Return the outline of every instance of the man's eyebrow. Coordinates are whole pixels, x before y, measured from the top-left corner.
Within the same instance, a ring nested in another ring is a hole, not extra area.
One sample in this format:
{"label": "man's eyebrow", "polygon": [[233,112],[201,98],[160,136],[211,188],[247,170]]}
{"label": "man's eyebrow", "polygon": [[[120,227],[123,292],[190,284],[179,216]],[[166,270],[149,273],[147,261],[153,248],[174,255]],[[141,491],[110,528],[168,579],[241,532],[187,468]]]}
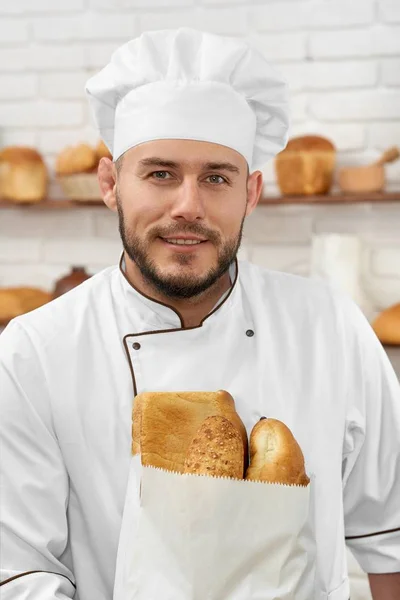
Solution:
{"label": "man's eyebrow", "polygon": [[239,174],[240,172],[239,168],[233,164],[228,162],[209,162],[202,165],[204,170],[225,170],[230,172]]}
{"label": "man's eyebrow", "polygon": [[138,162],[139,166],[145,167],[150,166],[155,166],[160,167],[175,168],[179,167],[179,164],[173,161],[171,161],[161,158],[156,157],[153,157],[149,158],[143,159]]}
{"label": "man's eyebrow", "polygon": [[[141,160],[137,163],[141,167],[154,167],[175,168],[179,168],[180,164],[174,161],[171,161],[163,158],[157,157],[150,157]],[[201,166],[203,170],[225,170],[234,173],[239,174],[240,172],[239,168],[233,164],[229,162],[205,162]]]}

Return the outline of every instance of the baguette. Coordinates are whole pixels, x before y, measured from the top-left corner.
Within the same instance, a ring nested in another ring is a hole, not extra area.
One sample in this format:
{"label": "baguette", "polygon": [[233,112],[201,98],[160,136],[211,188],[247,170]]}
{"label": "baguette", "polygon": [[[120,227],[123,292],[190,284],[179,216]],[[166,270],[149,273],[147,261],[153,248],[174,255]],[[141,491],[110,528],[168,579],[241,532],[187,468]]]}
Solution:
{"label": "baguette", "polygon": [[300,447],[289,428],[279,420],[262,417],[252,429],[250,437],[250,464],[246,472],[245,479],[250,480],[286,484],[295,484],[307,487],[310,481],[305,471],[304,457]]}

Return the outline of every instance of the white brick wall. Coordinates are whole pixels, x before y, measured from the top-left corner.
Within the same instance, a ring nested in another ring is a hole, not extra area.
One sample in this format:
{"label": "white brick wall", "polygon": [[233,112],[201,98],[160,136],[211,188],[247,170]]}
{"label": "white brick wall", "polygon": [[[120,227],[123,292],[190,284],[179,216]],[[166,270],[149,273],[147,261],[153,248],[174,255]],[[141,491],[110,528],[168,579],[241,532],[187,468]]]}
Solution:
{"label": "white brick wall", "polygon": [[[84,93],[86,79],[106,63],[114,49],[143,30],[188,25],[219,33],[246,37],[286,76],[291,94],[292,135],[315,133],[330,136],[338,150],[338,165],[374,161],[386,147],[400,142],[400,3],[393,0],[273,0],[133,0],[14,0],[0,3],[0,144],[24,144],[38,146],[51,170],[57,153],[64,146],[84,141],[94,143],[98,137],[92,123]],[[310,230],[316,221],[315,214],[295,208],[293,214],[283,209],[263,209],[266,218],[250,220],[246,230],[246,255],[250,256],[254,245],[253,257],[288,269],[295,263],[288,258],[310,244]],[[73,213],[63,214],[63,233],[60,237],[67,247],[73,231],[87,240],[88,255],[84,259],[95,265],[114,255],[114,247],[107,244],[116,238],[109,228],[112,221],[102,212],[80,212],[78,225]],[[57,261],[63,262],[62,241],[51,239],[60,215],[41,216],[44,223],[52,222],[51,228],[39,227],[37,214],[20,212],[22,235],[33,242],[32,231],[42,240],[40,261],[51,261],[51,251],[58,252]],[[400,276],[393,259],[399,255],[393,254],[374,255],[374,273],[369,274],[371,281],[380,276],[386,281]],[[398,189],[400,185],[400,162],[387,167],[388,190]],[[267,192],[277,192],[274,166],[272,162],[263,169]],[[333,228],[348,227],[344,207],[340,218],[332,207],[333,215],[327,218]],[[370,227],[378,236],[381,226],[374,209],[370,211]],[[2,256],[11,242],[0,230]],[[396,288],[396,284],[376,302],[383,304]],[[6,231],[8,236],[21,228],[14,222]],[[51,193],[59,198],[61,190],[52,182]],[[95,246],[105,241],[105,250],[99,250],[97,262]],[[390,277],[383,267],[384,261],[390,262]],[[8,221],[2,210],[0,226]],[[305,265],[294,267],[308,273]],[[306,251],[300,263],[308,261]],[[0,258],[0,267],[7,262],[5,258]],[[36,256],[34,248],[28,260]],[[84,243],[79,246],[79,252],[83,252]]]}
{"label": "white brick wall", "polygon": [[[92,143],[97,140],[84,95],[84,83],[93,71],[103,67],[115,48],[146,29],[192,26],[218,33],[247,37],[285,75],[291,91],[292,134],[317,133],[331,137],[338,149],[338,164],[373,160],[388,146],[400,143],[400,2],[395,0],[13,0],[0,2],[0,145],[16,144],[37,146],[51,167],[58,151],[65,146],[85,140]],[[389,205],[260,207],[246,224],[240,256],[274,269],[281,269],[307,276],[309,272],[312,235],[326,230],[362,235],[364,242],[362,281],[374,311],[400,300],[400,205]],[[0,211],[0,285],[38,285],[47,289],[74,264],[82,264],[92,273],[116,261],[120,250],[116,216],[103,209],[81,209],[74,211],[41,212],[13,209]],[[369,596],[366,578],[349,556],[353,583],[352,600],[367,600]],[[395,164],[387,168],[390,189],[400,189],[400,165]],[[277,192],[273,163],[263,168],[267,191]],[[53,184],[51,188],[58,197],[61,191]]]}

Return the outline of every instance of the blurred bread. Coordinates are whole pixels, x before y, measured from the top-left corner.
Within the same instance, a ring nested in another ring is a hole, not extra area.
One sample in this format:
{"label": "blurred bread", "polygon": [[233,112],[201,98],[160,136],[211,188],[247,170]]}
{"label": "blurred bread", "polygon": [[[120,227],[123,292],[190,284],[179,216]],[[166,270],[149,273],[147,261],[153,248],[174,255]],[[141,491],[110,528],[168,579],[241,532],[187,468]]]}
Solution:
{"label": "blurred bread", "polygon": [[280,190],[282,194],[297,195],[303,195],[324,194],[329,192],[332,182],[336,154],[335,147],[332,142],[321,136],[310,135],[297,137],[290,140],[285,149],[275,157],[275,169]]}
{"label": "blurred bread", "polygon": [[19,203],[39,202],[45,198],[47,189],[48,175],[47,169],[43,159],[37,150],[28,147],[18,146],[9,146],[0,151],[0,197]]}
{"label": "blurred bread", "polygon": [[82,143],[78,145],[68,147],[61,151],[57,157],[55,166],[56,174],[60,176],[82,173],[89,173],[96,169],[98,164],[98,160],[96,152],[90,145]]}
{"label": "blurred bread", "polygon": [[109,150],[103,141],[104,140],[99,140],[95,148],[95,150],[98,161],[103,157],[108,158],[112,160],[112,156]]}
{"label": "blurred bread", "polygon": [[241,479],[243,478],[244,468],[244,450],[243,439],[235,426],[226,417],[216,415],[206,418],[203,422],[191,443],[187,453],[184,465],[184,473]]}
{"label": "blurred bread", "polygon": [[377,317],[373,323],[373,328],[381,343],[387,345],[400,345],[400,302],[386,309]]}
{"label": "blurred bread", "polygon": [[[153,466],[182,473],[185,471],[185,462],[189,454],[192,442],[198,435],[200,429],[207,418],[213,416],[221,416],[227,419],[238,433],[241,439],[244,451],[244,457],[247,457],[247,434],[244,426],[235,409],[234,400],[228,392],[222,390],[215,392],[145,392],[135,397],[133,409],[132,442],[132,454],[141,454],[142,465]],[[203,429],[202,437],[207,434]]]}
{"label": "blurred bread", "polygon": [[286,484],[308,485],[310,480],[306,474],[303,453],[289,428],[282,422],[276,419],[262,418],[256,424],[251,431],[250,440],[250,464],[246,472],[245,479],[250,480]]}
{"label": "blurred bread", "polygon": [[14,318],[37,308],[45,304],[51,300],[51,294],[38,288],[30,287],[11,287],[9,288],[0,288],[0,323],[6,323]]}

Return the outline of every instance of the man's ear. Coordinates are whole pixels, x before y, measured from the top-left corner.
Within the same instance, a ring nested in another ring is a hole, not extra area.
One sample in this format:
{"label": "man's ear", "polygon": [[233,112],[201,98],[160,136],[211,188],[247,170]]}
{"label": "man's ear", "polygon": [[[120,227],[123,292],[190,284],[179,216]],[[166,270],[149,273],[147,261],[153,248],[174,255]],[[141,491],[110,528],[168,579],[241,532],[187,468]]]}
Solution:
{"label": "man's ear", "polygon": [[116,183],[116,169],[112,160],[106,157],[102,157],[99,163],[98,170],[98,179],[102,196],[104,202],[110,210],[117,212]]}
{"label": "man's ear", "polygon": [[253,211],[257,205],[259,201],[263,187],[263,176],[261,171],[255,171],[248,177],[247,186],[247,199],[246,216],[250,215]]}

